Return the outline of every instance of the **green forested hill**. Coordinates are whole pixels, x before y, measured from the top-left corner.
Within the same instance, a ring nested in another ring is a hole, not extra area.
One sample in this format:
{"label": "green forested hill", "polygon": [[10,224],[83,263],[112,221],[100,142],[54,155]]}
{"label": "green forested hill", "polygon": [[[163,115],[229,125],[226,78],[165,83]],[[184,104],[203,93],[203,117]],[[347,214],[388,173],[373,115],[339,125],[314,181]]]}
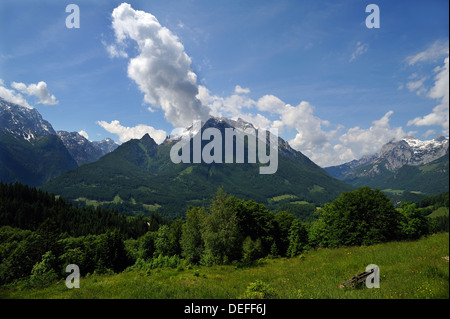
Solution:
{"label": "green forested hill", "polygon": [[169,155],[174,142],[168,139],[159,146],[146,134],[141,140],[129,140],[117,149],[94,163],[85,165],[64,174],[44,185],[42,189],[62,196],[69,199],[89,199],[91,203],[113,206],[115,204],[127,205],[128,211],[157,210],[162,214],[176,216],[184,213],[188,205],[203,205],[221,185],[226,192],[243,199],[252,199],[266,204],[271,197],[283,195],[292,195],[293,200],[322,204],[336,198],[342,191],[351,190],[352,186],[331,177],[325,171],[298,151],[280,149],[277,173],[270,175],[259,175],[259,164],[204,164],[173,164]]}
{"label": "green forested hill", "polygon": [[90,234],[99,234],[116,229],[120,230],[125,237],[133,237],[140,236],[148,230],[146,222],[141,218],[130,218],[113,211],[100,208],[82,207],[73,206],[70,202],[64,199],[20,183],[6,184],[0,182],[0,226],[9,226],[32,231],[39,231],[43,230],[58,234],[62,233],[73,236],[84,236]]}

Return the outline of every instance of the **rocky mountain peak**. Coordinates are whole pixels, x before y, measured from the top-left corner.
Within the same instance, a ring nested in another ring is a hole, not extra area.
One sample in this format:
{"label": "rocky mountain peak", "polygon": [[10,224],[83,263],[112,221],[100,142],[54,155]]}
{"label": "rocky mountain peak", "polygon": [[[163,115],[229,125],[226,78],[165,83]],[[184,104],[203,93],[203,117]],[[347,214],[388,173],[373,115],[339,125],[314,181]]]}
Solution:
{"label": "rocky mountain peak", "polygon": [[50,123],[43,119],[39,112],[36,109],[23,106],[13,103],[7,101],[0,97],[0,131],[29,140],[34,139],[39,136],[56,135],[56,133]]}
{"label": "rocky mountain peak", "polygon": [[412,136],[407,136],[400,140],[394,140],[389,142],[382,146],[381,150],[376,154],[370,156],[366,156],[358,160],[354,160],[350,162],[337,166],[326,168],[327,171],[334,176],[348,179],[371,176],[373,177],[383,173],[384,169],[393,173],[405,165],[418,166],[427,164],[440,158],[448,153],[449,145],[449,139],[443,136],[439,136],[430,140],[420,140]]}
{"label": "rocky mountain peak", "polygon": [[106,138],[100,141],[93,141],[92,143],[96,146],[101,149],[104,154],[110,153],[111,152],[115,150],[119,145],[110,138]]}
{"label": "rocky mountain peak", "polygon": [[107,138],[102,141],[91,142],[77,132],[57,131],[57,134],[73,158],[74,158],[78,165],[81,165],[96,161],[102,156],[114,150],[118,145],[114,141],[109,138]]}

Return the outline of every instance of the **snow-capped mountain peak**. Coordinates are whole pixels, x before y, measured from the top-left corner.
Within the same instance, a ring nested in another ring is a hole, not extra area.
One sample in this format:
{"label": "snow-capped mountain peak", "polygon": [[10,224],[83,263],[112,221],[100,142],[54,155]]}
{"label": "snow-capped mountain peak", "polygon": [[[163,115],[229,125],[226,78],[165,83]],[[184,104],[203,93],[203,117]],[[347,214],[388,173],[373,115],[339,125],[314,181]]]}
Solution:
{"label": "snow-capped mountain peak", "polygon": [[83,136],[77,132],[58,131],[57,134],[73,158],[74,158],[78,165],[82,165],[88,163],[93,162],[97,160],[102,156],[114,150],[118,145],[114,141],[109,138],[107,138],[102,141],[98,141],[92,142],[87,139]]}
{"label": "snow-capped mountain peak", "polygon": [[50,123],[43,119],[39,112],[36,109],[12,103],[0,98],[0,131],[24,138],[24,139],[29,140],[33,139],[39,136],[56,135],[56,133]]}
{"label": "snow-capped mountain peak", "polygon": [[394,140],[384,144],[380,151],[376,154],[356,160],[337,166],[326,168],[329,173],[338,178],[351,179],[370,176],[376,176],[383,173],[383,168],[393,173],[405,165],[416,166],[425,165],[438,159],[448,154],[449,146],[449,138],[442,136],[437,137],[431,140],[420,140],[411,136],[407,136],[400,140]]}
{"label": "snow-capped mountain peak", "polygon": [[439,136],[433,139],[429,140],[420,140],[414,137],[408,136],[403,139],[407,144],[409,149],[412,154],[411,158],[408,162],[409,165],[419,165],[426,164],[444,155],[448,152],[449,144],[449,139],[443,136]]}
{"label": "snow-capped mountain peak", "polygon": [[440,148],[446,144],[448,144],[448,138],[443,137],[445,136],[440,136],[435,138],[431,140],[420,140],[411,136],[408,136],[403,139],[412,149],[414,153],[417,153],[425,151],[429,151],[438,148]]}
{"label": "snow-capped mountain peak", "polygon": [[191,125],[184,129],[175,129],[169,137],[172,140],[178,140],[185,136],[194,136],[200,131],[201,127],[217,127],[226,126],[240,130],[244,132],[256,132],[257,130],[253,124],[249,122],[247,122],[240,118],[235,119],[231,119],[223,117],[215,117],[211,116],[207,121],[199,123],[202,125],[197,125],[198,121],[192,125]]}

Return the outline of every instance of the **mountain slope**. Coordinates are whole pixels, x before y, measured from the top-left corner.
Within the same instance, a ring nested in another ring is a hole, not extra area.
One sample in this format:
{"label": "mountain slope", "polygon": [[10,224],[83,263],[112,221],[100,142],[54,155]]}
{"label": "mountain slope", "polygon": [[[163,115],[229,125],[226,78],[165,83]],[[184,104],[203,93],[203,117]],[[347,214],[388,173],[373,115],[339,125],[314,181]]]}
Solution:
{"label": "mountain slope", "polygon": [[0,180],[4,182],[20,182],[25,183],[31,186],[38,186],[58,176],[64,172],[77,167],[78,166],[54,131],[50,123],[44,120],[37,110],[8,102],[0,98]]}
{"label": "mountain slope", "polygon": [[34,138],[32,141],[27,141],[11,135],[0,133],[0,180],[4,182],[21,182],[33,186],[41,185],[44,183],[69,170],[77,167],[76,163],[70,155],[63,144],[56,135],[49,135]]}
{"label": "mountain slope", "polygon": [[28,140],[38,136],[57,135],[50,123],[44,120],[40,114],[36,109],[23,106],[9,102],[0,97],[0,132],[8,134]]}
{"label": "mountain slope", "polygon": [[102,156],[114,150],[118,146],[115,142],[108,138],[101,141],[92,142],[87,139],[81,135],[77,132],[56,131],[57,135],[62,141],[69,152],[79,166],[96,161]]}
{"label": "mountain slope", "polygon": [[88,140],[76,132],[57,131],[57,134],[73,158],[77,163],[78,166],[98,160],[104,154],[100,149],[96,147]]}
{"label": "mountain slope", "polygon": [[438,137],[432,140],[425,141],[421,141],[412,137],[406,137],[399,141],[393,141],[388,143],[383,146],[380,152],[372,156],[366,156],[359,160],[356,160],[337,166],[325,168],[328,173],[333,176],[356,186],[369,186],[384,189],[390,189],[420,192],[426,194],[434,194],[448,191],[449,175],[449,142],[448,138],[442,137]]}
{"label": "mountain slope", "polygon": [[[216,163],[186,163],[174,164],[170,158],[170,149],[179,141],[175,139],[167,139],[158,146],[148,134],[139,139],[130,140],[96,162],[88,164],[66,173],[43,186],[44,190],[72,199],[86,198],[105,203],[123,201],[153,209],[159,208],[164,214],[183,215],[188,204],[198,205],[205,204],[221,185],[225,191],[244,199],[253,199],[263,203],[276,196],[289,194],[298,201],[302,200],[317,203],[322,203],[332,200],[343,191],[352,189],[351,186],[331,177],[322,169],[302,154],[294,150],[282,139],[278,139],[279,146],[278,169],[274,175],[259,175],[259,163],[226,164]],[[212,118],[203,125],[201,132],[212,127],[219,129],[223,133],[226,128],[233,128],[236,122]],[[244,151],[248,154],[248,143]],[[209,142],[203,141],[203,146]]]}
{"label": "mountain slope", "polygon": [[103,154],[106,154],[111,152],[115,150],[119,145],[109,138],[106,138],[101,141],[93,141],[92,143],[98,148],[102,150]]}
{"label": "mountain slope", "polygon": [[411,165],[405,165],[394,172],[384,174],[378,178],[367,181],[369,180],[360,179],[355,185],[369,184],[373,187],[384,189],[388,188],[398,190],[403,190],[413,192],[420,192],[426,194],[438,194],[449,190],[449,152],[447,154],[432,162],[422,165],[413,166]]}

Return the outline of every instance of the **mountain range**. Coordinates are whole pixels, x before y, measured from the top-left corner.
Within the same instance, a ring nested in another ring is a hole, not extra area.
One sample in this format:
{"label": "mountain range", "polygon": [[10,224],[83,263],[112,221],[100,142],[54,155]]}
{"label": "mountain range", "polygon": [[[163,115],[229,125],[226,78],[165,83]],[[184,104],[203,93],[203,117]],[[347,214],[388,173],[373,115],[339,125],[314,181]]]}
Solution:
{"label": "mountain range", "polygon": [[423,141],[411,136],[408,136],[400,140],[394,140],[384,145],[377,154],[372,155],[340,165],[324,168],[332,176],[356,186],[369,186],[381,189],[415,192],[426,194],[433,194],[448,191],[449,179],[449,139],[443,136],[439,136],[431,140],[427,140]]}
{"label": "mountain range", "polygon": [[107,138],[101,141],[96,141],[92,142],[87,139],[81,135],[77,132],[57,131],[56,133],[63,143],[73,158],[77,163],[78,166],[89,163],[97,161],[101,157],[106,154],[116,149],[119,145],[109,138]]}
{"label": "mountain range", "polygon": [[0,98],[0,181],[5,182],[19,182],[34,186],[39,186],[69,170],[76,168],[80,165],[98,160],[102,156],[115,149],[117,145],[110,138],[99,142],[92,142],[75,132],[70,133],[62,131],[56,132],[48,121],[44,120],[38,111],[34,108],[19,105]]}
{"label": "mountain range", "polygon": [[[336,198],[341,192],[354,189],[359,186],[369,186],[389,192],[411,192],[428,195],[448,191],[449,173],[449,139],[441,136],[432,140],[422,141],[411,136],[385,144],[378,153],[337,166],[321,168],[300,152],[294,149],[282,138],[278,137],[278,168],[275,174],[261,175],[259,169],[264,164],[258,163],[223,164],[219,163],[173,163],[170,157],[170,150],[187,134],[191,135],[189,159],[193,159],[192,148],[196,134],[204,134],[206,129],[214,128],[220,131],[223,139],[227,129],[252,130],[257,133],[253,125],[241,119],[209,118],[196,132],[193,126],[186,129],[182,134],[168,137],[159,145],[147,134],[139,139],[133,139],[120,145],[108,138],[101,141],[92,142],[76,132],[55,131],[50,123],[43,119],[37,110],[8,102],[0,98],[0,182],[20,182],[33,186],[39,186],[45,190],[83,204],[110,206],[130,215],[157,211],[168,216],[182,216],[188,205],[205,205],[221,185],[226,192],[247,200],[251,198],[272,208],[288,203],[298,205],[305,203],[320,205]],[[249,143],[247,139],[244,152],[248,158]],[[201,141],[202,149],[210,141]],[[222,154],[225,154],[224,141],[222,140]]]}
{"label": "mountain range", "polygon": [[[226,192],[247,200],[252,199],[258,202],[267,204],[270,199],[288,198],[294,201],[303,201],[320,204],[333,200],[343,191],[353,189],[353,187],[332,177],[300,152],[293,149],[282,139],[278,137],[278,168],[275,174],[262,175],[259,171],[260,163],[192,163],[173,163],[170,157],[170,150],[179,141],[180,137],[169,137],[159,145],[147,134],[140,139],[133,139],[123,144],[96,162],[85,165],[61,175],[43,186],[44,190],[56,193],[70,199],[104,205],[127,204],[129,209],[138,211],[142,207],[150,211],[157,211],[174,216],[183,214],[189,205],[206,205],[211,197],[222,186]],[[240,120],[235,121],[222,118],[211,118],[202,125],[199,135],[209,128],[217,128],[224,138],[226,129],[234,128],[253,127],[250,123]],[[245,144],[245,153],[248,154],[248,144]],[[189,141],[193,144],[194,135]],[[208,143],[203,141],[202,148]]]}

